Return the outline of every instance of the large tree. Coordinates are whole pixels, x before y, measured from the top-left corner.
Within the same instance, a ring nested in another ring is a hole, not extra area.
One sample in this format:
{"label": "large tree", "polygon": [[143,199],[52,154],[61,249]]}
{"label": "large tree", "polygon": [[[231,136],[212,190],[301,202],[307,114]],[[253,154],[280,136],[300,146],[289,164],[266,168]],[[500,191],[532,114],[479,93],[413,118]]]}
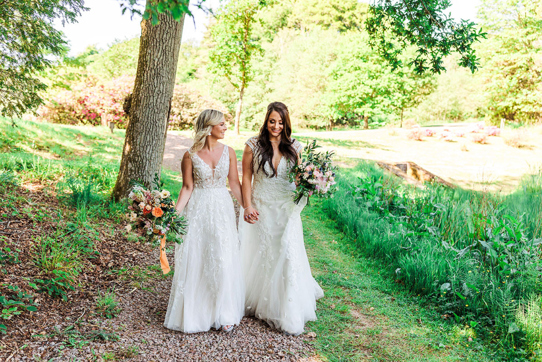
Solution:
{"label": "large tree", "polygon": [[135,83],[133,92],[127,100],[125,108],[129,115],[129,119],[118,178],[112,194],[117,200],[127,195],[132,180],[138,180],[149,186],[156,175],[160,175],[169,115],[173,93],[184,19],[184,15],[188,12],[188,0],[176,0],[158,1],[148,0],[141,24],[141,32],[138,62]]}
{"label": "large tree", "polygon": [[235,132],[239,135],[239,125],[242,109],[244,92],[248,84],[254,77],[252,64],[251,62],[254,55],[262,52],[259,41],[253,38],[254,25],[257,20],[257,13],[265,3],[260,0],[231,0],[218,14],[215,22],[211,28],[211,36],[213,43],[209,56],[211,62],[210,68],[213,73],[225,77],[238,92],[238,102],[235,117]]}
{"label": "large tree", "polygon": [[53,23],[56,19],[60,19],[62,23],[75,22],[78,15],[86,9],[83,5],[83,0],[46,0],[42,1],[24,0],[2,0],[0,4],[0,115],[10,117],[19,116],[43,103],[39,93],[45,89],[46,85],[36,75],[51,65],[51,56],[60,56],[66,53],[67,44],[61,32],[53,28]]}

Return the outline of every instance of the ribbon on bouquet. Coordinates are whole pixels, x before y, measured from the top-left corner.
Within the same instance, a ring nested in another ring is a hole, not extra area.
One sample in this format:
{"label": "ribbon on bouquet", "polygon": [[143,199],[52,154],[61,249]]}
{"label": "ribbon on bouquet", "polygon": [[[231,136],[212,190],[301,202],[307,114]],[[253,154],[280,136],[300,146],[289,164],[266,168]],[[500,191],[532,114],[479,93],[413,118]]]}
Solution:
{"label": "ribbon on bouquet", "polygon": [[170,268],[165,251],[166,240],[166,236],[164,235],[161,240],[160,247],[160,260],[161,268],[163,272],[163,274],[166,274],[170,272]]}

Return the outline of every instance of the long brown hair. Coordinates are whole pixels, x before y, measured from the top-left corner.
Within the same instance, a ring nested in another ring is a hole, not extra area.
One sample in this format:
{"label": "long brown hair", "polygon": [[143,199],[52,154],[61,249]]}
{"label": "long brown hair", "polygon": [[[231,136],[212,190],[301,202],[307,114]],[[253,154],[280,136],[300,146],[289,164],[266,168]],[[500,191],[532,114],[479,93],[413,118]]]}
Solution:
{"label": "long brown hair", "polygon": [[[269,138],[268,123],[271,113],[274,111],[278,112],[281,117],[283,124],[283,128],[281,134],[281,140],[279,146],[280,153],[288,160],[294,163],[297,161],[297,153],[293,146],[293,141],[290,137],[292,132],[290,119],[288,109],[285,104],[278,102],[274,102],[268,105],[265,121],[260,130],[258,138],[259,151],[260,157],[258,165],[258,170],[263,169],[264,173],[269,177],[273,177],[276,176],[277,172],[272,162],[273,154],[273,148]],[[269,175],[264,166],[267,162],[273,171],[273,175]]]}

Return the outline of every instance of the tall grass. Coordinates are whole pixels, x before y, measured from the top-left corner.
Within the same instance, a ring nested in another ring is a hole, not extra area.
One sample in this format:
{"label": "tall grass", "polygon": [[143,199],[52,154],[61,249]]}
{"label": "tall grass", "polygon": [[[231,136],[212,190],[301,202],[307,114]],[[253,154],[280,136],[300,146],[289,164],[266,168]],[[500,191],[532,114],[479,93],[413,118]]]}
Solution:
{"label": "tall grass", "polygon": [[516,329],[516,311],[531,293],[539,294],[542,290],[539,255],[540,209],[540,190],[530,177],[517,192],[508,196],[457,189],[453,190],[436,185],[420,190],[400,183],[398,179],[387,176],[372,164],[362,163],[338,180],[340,191],[335,198],[324,201],[324,206],[329,216],[335,219],[343,230],[353,236],[357,247],[363,254],[383,260],[402,282],[415,293],[425,296],[440,306],[442,313],[460,322],[468,322],[477,327],[478,334],[489,336],[493,331],[502,344],[509,346],[508,352],[517,356],[523,331]]}

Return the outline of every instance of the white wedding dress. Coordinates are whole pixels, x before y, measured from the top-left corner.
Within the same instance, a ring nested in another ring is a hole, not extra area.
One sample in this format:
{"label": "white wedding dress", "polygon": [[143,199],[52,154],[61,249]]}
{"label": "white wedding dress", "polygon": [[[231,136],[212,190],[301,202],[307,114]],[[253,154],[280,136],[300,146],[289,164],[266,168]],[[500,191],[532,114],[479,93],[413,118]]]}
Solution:
{"label": "white wedding dress", "polygon": [[217,329],[222,326],[239,324],[243,316],[245,297],[235,213],[232,199],[226,187],[226,182],[230,164],[228,147],[224,145],[224,151],[214,171],[196,154],[191,157],[193,165],[194,188],[189,201],[183,212],[188,221],[188,228],[182,244],[176,245],[175,256],[175,270],[164,327],[188,333],[207,331],[212,327]]}
{"label": "white wedding dress", "polygon": [[[245,314],[254,316],[285,332],[296,335],[301,334],[307,321],[316,320],[316,300],[323,296],[323,291],[312,276],[304,244],[301,218],[300,214],[306,203],[305,197],[297,206],[293,201],[294,184],[289,181],[289,169],[291,165],[283,156],[279,163],[276,177],[268,177],[260,168],[258,172],[259,153],[256,136],[245,143],[252,149],[254,170],[252,194],[252,204],[259,213],[259,220],[254,224],[249,224],[239,217],[239,231],[246,289]],[[302,148],[298,141],[294,141],[294,147],[299,154]],[[273,169],[266,163],[267,172],[271,175]]]}

